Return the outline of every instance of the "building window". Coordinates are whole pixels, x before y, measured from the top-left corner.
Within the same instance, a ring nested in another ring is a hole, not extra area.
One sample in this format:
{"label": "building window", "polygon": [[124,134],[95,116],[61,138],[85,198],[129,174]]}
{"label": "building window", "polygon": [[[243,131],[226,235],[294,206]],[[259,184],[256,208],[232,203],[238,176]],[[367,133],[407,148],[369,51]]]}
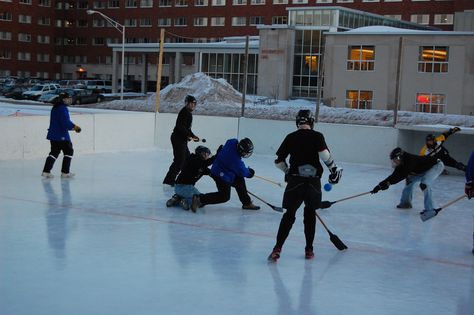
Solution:
{"label": "building window", "polygon": [[137,8],[138,6],[137,0],[126,0],[125,3],[125,8]]}
{"label": "building window", "polygon": [[93,27],[106,27],[107,22],[108,23],[105,19],[101,18],[96,18],[98,19],[93,19],[92,24]]}
{"label": "building window", "polygon": [[276,24],[285,25],[286,25],[288,21],[288,20],[287,16],[272,16],[272,24],[278,25]]}
{"label": "building window", "polygon": [[0,21],[12,21],[12,14],[9,12],[0,12]]}
{"label": "building window", "polygon": [[31,20],[32,20],[31,16],[27,15],[19,15],[18,18],[19,23],[27,24],[31,24]]}
{"label": "building window", "polygon": [[50,37],[46,35],[38,35],[37,38],[37,42],[41,44],[49,44],[50,42]]}
{"label": "building window", "polygon": [[334,1],[332,0],[316,0],[316,3],[331,3]]}
{"label": "building window", "polygon": [[292,96],[297,97],[312,98],[318,96],[318,80],[322,80],[321,74],[319,70],[320,55],[321,37],[322,39],[321,30],[299,30],[295,32],[294,54],[292,84]]}
{"label": "building window", "polygon": [[38,2],[38,6],[45,7],[51,7],[51,0],[39,0]]}
{"label": "building window", "polygon": [[372,109],[373,93],[373,91],[355,90],[347,90],[346,93],[346,106],[347,108],[356,109]]}
{"label": "building window", "polygon": [[178,17],[174,19],[176,20],[175,21],[174,25],[177,26],[187,26],[187,22],[185,17]]}
{"label": "building window", "polygon": [[208,26],[208,18],[206,17],[195,17],[194,20],[194,26],[199,27],[203,27]]}
{"label": "building window", "polygon": [[232,17],[232,26],[246,26],[246,17]]}
{"label": "building window", "polygon": [[188,5],[188,1],[186,0],[175,0],[175,6],[178,7],[187,7]]}
{"label": "building window", "polygon": [[276,5],[283,5],[288,4],[288,0],[273,0],[273,4]]}
{"label": "building window", "polygon": [[418,69],[419,72],[430,72],[428,73],[436,72],[434,73],[448,72],[449,50],[447,46],[423,46],[419,48]]}
{"label": "building window", "polygon": [[82,10],[88,9],[88,2],[86,1],[82,1],[78,2],[78,9],[84,9]]}
{"label": "building window", "polygon": [[384,2],[401,2],[404,0],[384,0]]}
{"label": "building window", "polygon": [[226,2],[226,0],[212,0],[212,6],[225,6]]}
{"label": "building window", "polygon": [[251,5],[265,5],[265,0],[251,0]]}
{"label": "building window", "polygon": [[132,18],[130,19],[125,19],[124,22],[124,26],[129,27],[136,27],[137,25],[137,19]]}
{"label": "building window", "polygon": [[355,1],[353,0],[337,0],[336,3],[352,3]]}
{"label": "building window", "polygon": [[18,60],[25,61],[30,61],[31,59],[31,54],[28,52],[18,52],[17,57]]}
{"label": "building window", "polygon": [[352,71],[374,71],[375,50],[375,46],[349,46],[348,53],[347,70]]}
{"label": "building window", "polygon": [[249,22],[249,24],[253,26],[254,25],[263,25],[264,23],[264,17],[262,16],[251,16]]}
{"label": "building window", "polygon": [[225,26],[225,17],[211,17],[211,26]]}
{"label": "building window", "polygon": [[204,6],[208,6],[208,0],[194,0],[194,5],[195,7]]}
{"label": "building window", "polygon": [[11,51],[7,50],[0,50],[0,59],[11,59]]}
{"label": "building window", "polygon": [[443,94],[421,93],[417,93],[416,98],[415,111],[419,112],[430,113],[445,113],[446,103],[446,96]]}
{"label": "building window", "polygon": [[31,34],[25,33],[19,33],[18,36],[18,41],[21,42],[31,42]]}
{"label": "building window", "polygon": [[172,5],[172,0],[159,0],[159,7],[171,7]]}
{"label": "building window", "polygon": [[12,38],[12,33],[10,32],[4,31],[0,31],[0,40],[11,40]]}
{"label": "building window", "polygon": [[152,8],[153,6],[153,0],[140,0],[140,7],[143,8]]}
{"label": "building window", "polygon": [[245,5],[247,4],[247,0],[232,0],[232,2],[234,6],[241,5]]}
{"label": "building window", "polygon": [[37,54],[37,61],[40,62],[49,62],[49,54]]}
{"label": "building window", "polygon": [[295,4],[307,4],[308,2],[308,0],[292,0],[292,3]]}
{"label": "building window", "polygon": [[140,26],[143,27],[150,27],[152,26],[152,22],[151,18],[141,18],[140,21]]}
{"label": "building window", "polygon": [[118,0],[109,0],[108,3],[108,8],[120,8],[120,1]]}
{"label": "building window", "polygon": [[93,8],[96,9],[105,9],[107,7],[106,2],[102,1],[94,1],[93,4]]}
{"label": "building window", "polygon": [[362,0],[362,2],[380,2],[380,0]]}
{"label": "building window", "polygon": [[158,26],[162,26],[163,27],[167,26],[171,26],[171,18],[159,18],[158,21]]}
{"label": "building window", "polygon": [[423,25],[428,25],[429,23],[429,14],[413,14],[412,16],[411,14],[410,20],[411,22]]}
{"label": "building window", "polygon": [[402,15],[400,14],[391,14],[389,15],[383,15],[386,17],[391,19],[402,20]]}
{"label": "building window", "polygon": [[19,3],[22,4],[31,5],[32,4],[32,0],[19,0]]}
{"label": "building window", "polygon": [[452,25],[453,23],[453,14],[435,14],[434,17],[434,24],[437,25]]}

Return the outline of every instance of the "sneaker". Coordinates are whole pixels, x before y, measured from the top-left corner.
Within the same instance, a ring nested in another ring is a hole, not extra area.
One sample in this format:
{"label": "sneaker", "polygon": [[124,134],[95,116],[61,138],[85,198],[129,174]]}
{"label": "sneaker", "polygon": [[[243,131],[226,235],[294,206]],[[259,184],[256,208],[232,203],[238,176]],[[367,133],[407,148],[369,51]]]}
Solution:
{"label": "sneaker", "polygon": [[259,210],[260,208],[261,207],[254,205],[251,201],[249,204],[245,205],[242,206],[242,209],[247,210]]}
{"label": "sneaker", "polygon": [[193,195],[191,207],[192,212],[196,212],[197,208],[201,207],[200,199],[199,195]]}
{"label": "sneaker", "polygon": [[180,200],[179,203],[182,208],[187,211],[190,209],[189,203],[188,203],[186,199],[185,200],[184,198]]}
{"label": "sneaker", "polygon": [[310,260],[314,258],[314,251],[311,249],[306,249],[305,252],[305,259]]}
{"label": "sneaker", "polygon": [[181,198],[177,195],[175,195],[177,194],[173,195],[171,199],[170,199],[166,202],[166,206],[169,207],[177,206],[179,203]]}
{"label": "sneaker", "polygon": [[396,206],[396,207],[400,209],[411,209],[412,207],[412,205],[408,203],[401,203]]}
{"label": "sneaker", "polygon": [[54,175],[49,172],[42,172],[41,176],[45,178],[54,178]]}
{"label": "sneaker", "polygon": [[274,247],[271,254],[268,256],[267,260],[271,262],[278,262],[276,261],[280,258],[281,248],[279,247]]}
{"label": "sneaker", "polygon": [[74,173],[61,173],[61,178],[72,178],[76,175]]}

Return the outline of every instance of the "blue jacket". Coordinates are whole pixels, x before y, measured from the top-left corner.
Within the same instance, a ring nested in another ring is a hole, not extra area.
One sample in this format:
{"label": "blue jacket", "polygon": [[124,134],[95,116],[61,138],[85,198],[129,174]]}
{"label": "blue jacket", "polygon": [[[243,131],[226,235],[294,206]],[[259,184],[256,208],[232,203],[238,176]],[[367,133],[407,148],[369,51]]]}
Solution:
{"label": "blue jacket", "polygon": [[234,183],[235,177],[250,177],[250,171],[245,165],[240,155],[237,150],[238,143],[238,139],[229,139],[222,148],[217,155],[212,165],[211,171],[211,175],[212,175],[221,179],[227,183],[232,184]]}
{"label": "blue jacket", "polygon": [[71,141],[68,131],[73,129],[74,123],[70,119],[68,108],[65,104],[60,104],[58,105],[54,105],[52,109],[50,115],[50,123],[47,135],[47,140],[58,141]]}
{"label": "blue jacket", "polygon": [[466,170],[465,176],[466,178],[466,183],[473,183],[474,181],[474,150],[471,154]]}

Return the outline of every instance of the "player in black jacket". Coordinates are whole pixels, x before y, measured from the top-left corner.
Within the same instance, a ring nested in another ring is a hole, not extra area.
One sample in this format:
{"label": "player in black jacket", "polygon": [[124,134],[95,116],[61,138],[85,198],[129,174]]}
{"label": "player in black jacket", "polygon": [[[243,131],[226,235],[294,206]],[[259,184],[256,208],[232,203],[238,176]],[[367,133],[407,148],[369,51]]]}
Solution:
{"label": "player in black jacket", "polygon": [[172,143],[174,159],[163,181],[163,184],[174,186],[177,176],[181,170],[187,158],[190,154],[188,147],[188,141],[192,140],[196,142],[200,140],[192,131],[191,129],[193,117],[192,116],[192,112],[195,108],[197,102],[194,96],[188,94],[185,99],[185,105],[178,114],[175,126],[171,136],[171,143]]}
{"label": "player in black jacket", "polygon": [[415,184],[419,182],[419,186],[424,193],[424,203],[425,211],[434,211],[431,188],[434,181],[442,172],[444,168],[444,165],[442,161],[434,157],[424,156],[418,156],[405,152],[400,148],[395,148],[390,154],[390,158],[395,168],[392,174],[375,186],[371,192],[374,194],[382,190],[388,189],[390,185],[392,185],[406,179],[406,185],[403,190],[400,203],[396,208],[407,209],[412,208],[412,197]]}
{"label": "player in black jacket", "polygon": [[201,194],[195,187],[196,182],[204,175],[210,175],[210,171],[208,167],[214,162],[215,156],[211,157],[211,152],[207,147],[199,146],[195,149],[195,153],[191,154],[186,161],[185,165],[177,178],[175,188],[175,195],[165,204],[169,207],[179,205],[184,209],[189,210],[190,206],[192,211],[195,213],[199,203],[192,201],[196,199],[192,197]]}
{"label": "player in black jacket", "polygon": [[[314,120],[310,110],[300,110],[296,118],[296,125],[298,130],[287,135],[277,151],[275,165],[285,173],[285,179],[288,183],[283,196],[283,206],[286,210],[282,217],[279,227],[274,248],[267,260],[276,262],[279,258],[281,250],[294,222],[297,210],[304,201],[304,230],[306,242],[305,251],[305,258],[310,259],[314,258],[313,245],[316,223],[315,210],[321,207],[321,178],[323,170],[320,162],[320,158],[330,170],[329,182],[336,185],[342,176],[342,169],[336,165],[327,147],[323,134],[313,130]],[[289,156],[289,167],[285,160]]]}

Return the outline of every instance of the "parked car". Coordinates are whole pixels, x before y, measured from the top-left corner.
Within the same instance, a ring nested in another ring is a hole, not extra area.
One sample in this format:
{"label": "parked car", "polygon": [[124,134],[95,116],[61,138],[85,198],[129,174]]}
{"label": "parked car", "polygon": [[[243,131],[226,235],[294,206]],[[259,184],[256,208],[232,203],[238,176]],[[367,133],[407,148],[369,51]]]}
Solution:
{"label": "parked car", "polygon": [[72,105],[77,105],[91,103],[95,103],[102,102],[105,98],[103,94],[97,93],[91,90],[79,89],[75,89],[61,88],[56,90],[49,93],[43,94],[38,100],[47,103],[52,103],[56,100],[60,93],[65,92],[71,96],[72,100]]}
{"label": "parked car", "polygon": [[4,97],[9,98],[18,99],[16,100],[23,99],[23,92],[27,91],[27,88],[22,86],[15,86],[14,88],[9,91],[4,93]]}
{"label": "parked car", "polygon": [[85,81],[86,85],[86,89],[91,90],[97,90],[101,93],[111,93],[112,91],[112,82],[108,80],[87,80]]}
{"label": "parked car", "polygon": [[30,90],[23,92],[23,98],[33,100],[38,100],[41,95],[60,88],[61,87],[57,84],[40,84],[33,86]]}
{"label": "parked car", "polygon": [[66,88],[79,89],[86,88],[86,84],[85,80],[61,80],[60,82],[59,80],[59,84],[62,88]]}

